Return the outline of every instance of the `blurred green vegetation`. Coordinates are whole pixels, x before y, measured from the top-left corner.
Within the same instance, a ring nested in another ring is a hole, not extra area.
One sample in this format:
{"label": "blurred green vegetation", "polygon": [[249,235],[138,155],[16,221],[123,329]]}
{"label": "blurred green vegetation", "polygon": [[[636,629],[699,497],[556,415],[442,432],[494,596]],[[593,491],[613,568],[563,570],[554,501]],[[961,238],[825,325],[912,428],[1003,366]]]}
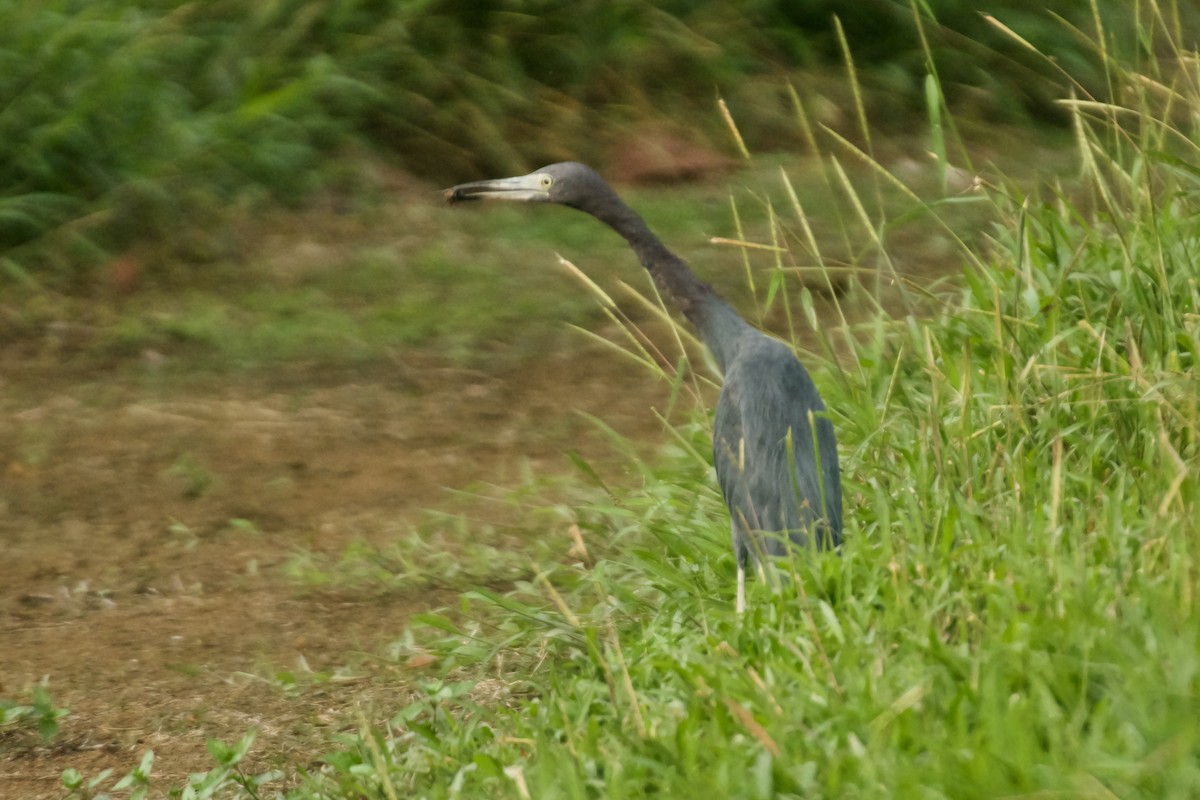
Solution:
{"label": "blurred green vegetation", "polygon": [[[373,188],[366,164],[381,160],[421,176],[442,181],[518,171],[552,159],[577,158],[599,164],[630,125],[658,120],[703,143],[722,140],[723,124],[712,103],[725,95],[747,139],[759,152],[797,143],[787,84],[849,109],[849,94],[836,77],[843,54],[833,17],[836,12],[868,93],[879,102],[878,125],[903,127],[920,108],[927,63],[914,18],[923,16],[948,99],[992,120],[1051,119],[1064,82],[1052,68],[961,0],[872,0],[843,7],[835,2],[672,3],[502,0],[481,5],[457,0],[292,0],[186,3],[164,0],[48,0],[9,7],[0,39],[0,280],[26,284],[67,283],[140,241],[169,243],[168,257],[192,264],[229,254],[228,219],[265,205],[296,203],[320,187],[355,199]],[[1066,67],[1087,92],[1100,92],[1105,83],[1091,44],[1071,30],[1090,27],[1091,4],[1064,0],[1033,9],[1018,0],[1003,0],[990,8],[1003,23]],[[1112,41],[1151,51],[1155,43],[1120,33],[1134,6],[1121,0],[1096,0]]]}

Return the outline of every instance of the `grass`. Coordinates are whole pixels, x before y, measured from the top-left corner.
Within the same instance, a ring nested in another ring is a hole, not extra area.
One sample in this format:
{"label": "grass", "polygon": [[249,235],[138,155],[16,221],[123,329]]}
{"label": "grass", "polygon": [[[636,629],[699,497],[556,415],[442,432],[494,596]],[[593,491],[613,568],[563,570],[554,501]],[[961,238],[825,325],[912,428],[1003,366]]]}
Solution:
{"label": "grass", "polygon": [[[862,157],[837,139],[823,176],[846,194],[846,240],[867,243],[849,259],[847,298],[869,298],[893,280],[892,299],[864,316],[845,315],[835,299],[829,316],[845,323],[818,325],[811,290],[789,284],[794,267],[834,268],[809,241],[803,204],[738,205],[740,220],[758,214],[778,221],[753,237],[779,251],[748,251],[762,309],[779,304],[832,410],[840,438],[846,497],[846,543],[842,553],[781,563],[791,581],[753,583],[745,617],[732,613],[733,567],[722,501],[709,475],[707,423],[701,410],[655,460],[628,459],[641,487],[616,494],[585,467],[572,501],[544,508],[537,517],[535,558],[510,589],[475,588],[450,611],[417,617],[405,641],[436,658],[437,668],[403,709],[370,709],[314,771],[301,774],[287,797],[762,797],[1194,797],[1200,789],[1200,636],[1196,606],[1200,395],[1195,360],[1200,349],[1199,192],[1196,59],[1170,31],[1168,8],[1146,1],[1143,39],[1174,58],[1107,63],[1114,92],[1111,103],[1067,101],[1076,131],[1083,191],[1051,185],[1032,191],[996,181],[982,187],[991,217],[982,240],[961,240],[962,280],[952,288],[920,295],[907,288],[882,192],[900,181],[868,157],[875,183],[841,180],[842,165]],[[200,797],[205,779],[235,796],[260,797],[271,789],[236,770],[244,745],[214,749],[220,766],[178,793]],[[931,123],[954,142],[953,125],[932,93]],[[686,388],[691,376],[676,379],[652,359],[648,366]],[[928,202],[913,209],[936,217],[945,207]],[[784,195],[801,181],[784,171]],[[959,156],[947,145],[943,167]]]}

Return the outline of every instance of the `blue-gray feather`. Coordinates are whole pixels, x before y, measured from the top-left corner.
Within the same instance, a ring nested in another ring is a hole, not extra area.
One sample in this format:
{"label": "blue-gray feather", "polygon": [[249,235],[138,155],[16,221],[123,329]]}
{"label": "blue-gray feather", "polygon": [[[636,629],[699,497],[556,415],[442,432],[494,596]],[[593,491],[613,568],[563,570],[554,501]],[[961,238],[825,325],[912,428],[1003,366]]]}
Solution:
{"label": "blue-gray feather", "polygon": [[731,516],[735,552],[742,567],[765,556],[783,555],[790,544],[800,547],[835,547],[841,543],[842,500],[835,434],[824,405],[809,374],[786,345],[751,329],[740,336],[724,378],[714,420],[713,442],[716,473]]}

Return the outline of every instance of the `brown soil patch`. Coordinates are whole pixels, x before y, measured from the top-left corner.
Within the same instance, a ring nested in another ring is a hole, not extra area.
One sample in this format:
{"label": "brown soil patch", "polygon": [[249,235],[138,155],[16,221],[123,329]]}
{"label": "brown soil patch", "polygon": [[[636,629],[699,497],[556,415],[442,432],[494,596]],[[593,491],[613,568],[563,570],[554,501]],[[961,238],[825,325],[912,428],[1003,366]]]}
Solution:
{"label": "brown soil patch", "polygon": [[[324,752],[330,731],[354,727],[356,705],[377,709],[383,719],[406,702],[408,681],[422,668],[404,656],[376,658],[401,633],[410,614],[449,602],[455,593],[422,586],[388,591],[308,587],[280,569],[299,550],[336,555],[355,538],[380,544],[407,534],[425,509],[450,503],[447,489],[482,480],[512,486],[526,458],[537,471],[565,471],[567,449],[602,458],[608,451],[590,425],[568,408],[595,414],[627,436],[657,441],[662,433],[649,408],[663,401],[664,389],[603,352],[552,355],[517,374],[489,375],[440,367],[432,358],[410,364],[404,379],[368,374],[275,386],[260,378],[215,377],[202,384],[149,390],[133,379],[97,380],[44,364],[33,367],[0,349],[0,542],[4,551],[0,601],[0,696],[23,699],[45,677],[56,705],[70,710],[55,741],[45,744],[26,728],[0,728],[0,798],[61,797],[60,774],[71,766],[90,776],[109,766],[124,775],[147,748],[156,751],[155,785],[177,786],[189,772],[213,767],[204,745],[209,736],[232,741],[251,728],[259,730],[250,769],[309,762]],[[305,683],[291,696],[270,679],[279,670],[329,672],[333,679]]]}

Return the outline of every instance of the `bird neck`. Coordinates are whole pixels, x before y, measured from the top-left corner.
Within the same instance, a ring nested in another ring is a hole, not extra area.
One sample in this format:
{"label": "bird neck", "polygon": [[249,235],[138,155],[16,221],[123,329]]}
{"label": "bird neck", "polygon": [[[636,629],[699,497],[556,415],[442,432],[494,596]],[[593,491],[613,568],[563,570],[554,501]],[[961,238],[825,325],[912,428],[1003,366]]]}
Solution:
{"label": "bird neck", "polygon": [[695,275],[684,261],[674,254],[653,234],[640,216],[623,203],[618,203],[595,215],[623,236],[652,277],[660,291],[667,295],[699,333],[723,371],[732,358],[734,348],[741,334],[752,329],[731,306]]}

